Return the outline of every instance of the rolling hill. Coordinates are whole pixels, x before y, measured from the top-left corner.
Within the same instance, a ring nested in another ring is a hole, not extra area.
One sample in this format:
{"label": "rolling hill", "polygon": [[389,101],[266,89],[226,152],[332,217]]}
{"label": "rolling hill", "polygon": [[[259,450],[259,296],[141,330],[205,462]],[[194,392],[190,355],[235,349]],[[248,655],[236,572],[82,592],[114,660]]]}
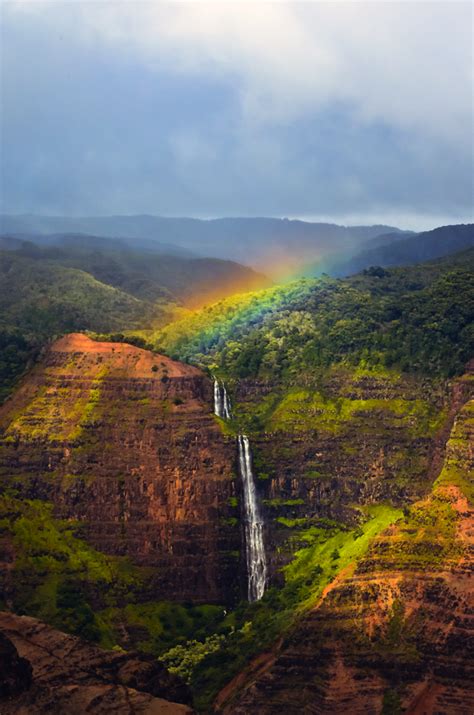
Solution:
{"label": "rolling hill", "polygon": [[322,255],[333,254],[341,251],[354,253],[366,241],[377,236],[399,230],[385,225],[363,226],[343,226],[327,223],[312,223],[307,221],[271,218],[222,218],[206,220],[191,218],[173,218],[145,215],[132,216],[84,217],[79,218],[25,215],[21,216],[1,215],[0,220],[0,233],[39,235],[63,233],[79,233],[125,239],[128,244],[149,250],[154,242],[166,243],[201,255],[233,260],[257,267],[272,276],[286,275],[317,259]]}
{"label": "rolling hill", "polygon": [[0,399],[6,396],[26,365],[48,341],[66,332],[86,330],[105,333],[157,326],[169,321],[177,307],[200,305],[240,290],[249,290],[268,285],[268,279],[249,268],[227,261],[134,252],[104,237],[62,237],[60,245],[40,246],[34,243],[6,237],[2,244],[13,250],[0,250]]}

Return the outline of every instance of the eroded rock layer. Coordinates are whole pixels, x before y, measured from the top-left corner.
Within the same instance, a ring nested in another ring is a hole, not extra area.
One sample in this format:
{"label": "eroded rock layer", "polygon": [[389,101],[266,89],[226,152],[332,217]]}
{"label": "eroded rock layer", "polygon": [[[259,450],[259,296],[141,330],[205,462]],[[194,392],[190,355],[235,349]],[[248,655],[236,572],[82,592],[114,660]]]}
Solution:
{"label": "eroded rock layer", "polygon": [[407,509],[403,518],[374,540],[368,553],[359,563],[344,571],[327,587],[322,597],[270,652],[256,660],[248,670],[226,688],[218,700],[218,710],[229,715],[289,713],[340,714],[368,714],[408,712],[412,715],[468,715],[474,711],[474,511],[472,506],[474,425],[474,404],[471,400],[459,413],[447,444],[443,468],[430,494]]}
{"label": "eroded rock layer", "polygon": [[474,363],[464,378],[448,381],[391,372],[366,374],[341,368],[328,371],[319,385],[305,384],[303,376],[297,385],[282,390],[261,381],[243,380],[235,386],[234,402],[241,414],[261,415],[261,429],[251,440],[259,493],[266,525],[266,542],[270,544],[269,567],[274,583],[282,580],[280,568],[289,561],[300,546],[298,531],[322,518],[353,525],[359,518],[358,507],[387,501],[397,506],[413,502],[427,493],[442,464],[446,441],[455,416],[472,393]]}
{"label": "eroded rock layer", "polygon": [[150,591],[155,598],[212,602],[226,602],[238,595],[240,532],[231,524],[229,501],[236,493],[234,440],[224,438],[212,414],[212,384],[200,370],[124,343],[98,343],[81,334],[71,334],[57,341],[11,399],[0,410],[1,449],[0,474],[4,486],[16,490],[21,497],[53,501],[56,517],[83,521],[85,538],[96,548],[107,554],[130,557],[135,564],[151,568]]}
{"label": "eroded rock layer", "polygon": [[0,658],[9,651],[8,672],[3,667],[0,673],[0,710],[3,715],[49,715],[53,713],[66,713],[70,715],[82,715],[87,712],[96,715],[128,715],[133,712],[142,715],[191,715],[190,694],[187,688],[154,659],[139,655],[104,651],[77,638],[60,632],[35,619],[0,611]]}

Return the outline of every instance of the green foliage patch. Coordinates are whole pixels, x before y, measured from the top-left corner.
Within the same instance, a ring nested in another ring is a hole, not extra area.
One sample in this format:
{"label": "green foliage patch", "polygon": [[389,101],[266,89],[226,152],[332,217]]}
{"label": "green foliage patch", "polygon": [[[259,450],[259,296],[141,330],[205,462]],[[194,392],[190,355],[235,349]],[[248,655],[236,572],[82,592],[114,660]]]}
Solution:
{"label": "green foliage patch", "polygon": [[124,628],[139,632],[141,637],[133,639],[141,650],[157,655],[193,637],[204,639],[211,634],[223,617],[223,609],[217,606],[184,604],[150,601],[142,603],[143,593],[150,592],[148,571],[134,566],[125,558],[107,556],[91,547],[81,536],[80,524],[54,518],[52,504],[36,500],[22,500],[4,494],[0,499],[0,539],[10,539],[15,551],[15,563],[8,591],[9,607],[18,612],[34,616],[62,630],[99,643],[108,649],[120,644]]}
{"label": "green foliage patch", "polygon": [[298,432],[312,429],[335,434],[341,433],[350,423],[352,428],[356,422],[358,430],[374,429],[374,425],[380,429],[382,420],[390,429],[401,426],[412,436],[429,436],[435,433],[441,425],[445,416],[443,412],[424,400],[385,399],[370,399],[328,398],[318,392],[293,388],[286,393],[276,406],[273,412],[268,417],[264,427],[270,431]]}
{"label": "green foliage patch", "polygon": [[[388,505],[381,505],[367,509],[364,523],[355,530],[350,530],[334,522],[321,522],[298,532],[298,541],[306,544],[296,551],[294,560],[283,569],[285,582],[282,588],[270,588],[260,601],[252,604],[243,602],[227,615],[216,630],[216,638],[209,641],[202,641],[200,646],[190,642],[189,648],[176,649],[162,658],[183,673],[197,695],[196,700],[197,707],[207,710],[219,689],[244,667],[253,656],[265,650],[277,637],[291,628],[299,614],[314,606],[326,585],[330,583],[341,570],[354,563],[365,554],[373,537],[402,516],[402,512]],[[353,538],[357,530],[359,538]]]}
{"label": "green foliage patch", "polygon": [[387,270],[380,275],[368,272],[342,280],[326,278],[315,280],[305,279],[266,290],[226,299],[175,322],[150,337],[158,349],[183,360],[191,360],[229,377],[253,377],[290,380],[303,373],[308,377],[336,363],[383,372],[388,369],[447,376],[461,373],[469,357],[473,338],[474,292],[472,281],[474,249],[453,257],[422,265]]}
{"label": "green foliage patch", "polygon": [[474,431],[474,400],[470,400],[464,407],[458,415],[446,447],[446,456],[442,470],[435,484],[439,486],[453,485],[459,488],[472,506],[474,502],[474,471],[472,465],[472,435]]}

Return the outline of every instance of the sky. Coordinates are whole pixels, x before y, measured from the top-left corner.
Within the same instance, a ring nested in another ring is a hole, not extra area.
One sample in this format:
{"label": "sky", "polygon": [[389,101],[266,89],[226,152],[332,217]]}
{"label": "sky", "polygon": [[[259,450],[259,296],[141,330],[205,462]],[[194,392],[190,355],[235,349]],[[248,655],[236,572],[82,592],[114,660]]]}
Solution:
{"label": "sky", "polygon": [[1,5],[0,199],[2,212],[65,215],[151,214],[169,216],[281,216],[353,224],[381,222],[415,230],[473,220],[473,5],[469,2],[362,1],[292,2],[192,2],[135,2],[63,0],[52,2],[6,0]]}

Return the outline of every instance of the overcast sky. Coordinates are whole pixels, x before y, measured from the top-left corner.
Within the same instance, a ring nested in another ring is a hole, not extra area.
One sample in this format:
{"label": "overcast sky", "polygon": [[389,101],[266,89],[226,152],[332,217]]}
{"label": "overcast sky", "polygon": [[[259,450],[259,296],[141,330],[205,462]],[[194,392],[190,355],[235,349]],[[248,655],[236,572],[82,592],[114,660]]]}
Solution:
{"label": "overcast sky", "polygon": [[2,212],[78,215],[95,215],[144,213],[206,217],[268,215],[330,220],[349,223],[386,222],[408,228],[428,228],[442,223],[472,220],[473,172],[472,6],[470,2],[275,2],[120,2],[64,0],[53,2],[3,2],[1,66]]}

